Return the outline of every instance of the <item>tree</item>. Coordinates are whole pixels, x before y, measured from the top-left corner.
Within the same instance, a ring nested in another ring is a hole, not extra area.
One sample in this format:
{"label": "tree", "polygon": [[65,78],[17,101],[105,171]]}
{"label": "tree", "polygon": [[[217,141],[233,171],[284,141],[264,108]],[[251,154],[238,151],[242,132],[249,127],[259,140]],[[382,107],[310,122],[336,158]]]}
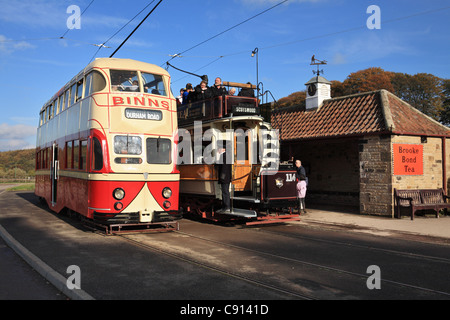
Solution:
{"label": "tree", "polygon": [[439,121],[439,116],[442,110],[442,80],[434,75],[425,73],[419,73],[415,75],[411,75],[402,73],[394,73],[391,80],[394,88],[394,93],[399,97],[416,108],[417,109],[427,115]]}
{"label": "tree", "polygon": [[385,71],[381,68],[377,67],[374,67],[358,71],[350,74],[347,78],[343,83],[345,94],[353,94],[372,91],[383,89],[393,92],[394,90],[391,81],[391,73]]}
{"label": "tree", "polygon": [[288,96],[278,100],[278,108],[293,106],[300,106],[304,108],[306,107],[306,91],[299,91],[293,93]]}
{"label": "tree", "polygon": [[446,79],[442,81],[442,98],[443,100],[442,105],[442,109],[440,113],[440,122],[448,126],[450,125],[450,79]]}

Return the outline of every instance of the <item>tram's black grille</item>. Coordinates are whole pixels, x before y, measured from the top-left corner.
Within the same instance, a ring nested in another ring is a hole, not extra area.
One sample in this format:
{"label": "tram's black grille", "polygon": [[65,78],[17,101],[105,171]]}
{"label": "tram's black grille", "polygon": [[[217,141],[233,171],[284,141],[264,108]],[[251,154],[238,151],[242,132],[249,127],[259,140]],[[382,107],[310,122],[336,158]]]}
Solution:
{"label": "tram's black grille", "polygon": [[[138,212],[130,213],[124,213],[114,214],[110,213],[94,212],[94,221],[99,223],[106,224],[136,224],[140,223],[140,216]],[[183,216],[177,211],[155,211],[152,223],[153,222],[167,222],[176,220],[181,218]]]}
{"label": "tram's black grille", "polygon": [[108,213],[94,212],[94,221],[101,223],[108,224],[114,224],[118,223],[123,224],[134,224],[139,223],[139,214],[138,212],[132,213],[124,213],[114,214]]}

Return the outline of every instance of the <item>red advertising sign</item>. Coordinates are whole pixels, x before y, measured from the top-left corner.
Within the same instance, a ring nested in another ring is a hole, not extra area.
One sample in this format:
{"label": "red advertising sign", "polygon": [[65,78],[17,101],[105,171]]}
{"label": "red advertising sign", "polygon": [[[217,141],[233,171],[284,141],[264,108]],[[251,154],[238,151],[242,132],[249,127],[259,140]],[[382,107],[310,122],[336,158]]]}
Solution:
{"label": "red advertising sign", "polygon": [[394,175],[423,175],[423,145],[401,144],[393,144]]}

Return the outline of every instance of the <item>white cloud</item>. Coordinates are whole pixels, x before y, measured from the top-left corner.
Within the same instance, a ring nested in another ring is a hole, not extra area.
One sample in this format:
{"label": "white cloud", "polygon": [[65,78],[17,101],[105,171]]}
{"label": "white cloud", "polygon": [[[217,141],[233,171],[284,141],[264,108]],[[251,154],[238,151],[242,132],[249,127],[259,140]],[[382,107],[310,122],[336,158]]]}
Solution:
{"label": "white cloud", "polygon": [[12,125],[3,122],[0,126],[0,151],[5,151],[23,149],[33,148],[36,146],[32,143],[34,142],[36,137],[36,130],[37,130],[35,126],[25,125],[24,124]]}
{"label": "white cloud", "polygon": [[14,52],[19,50],[23,50],[35,48],[35,46],[26,41],[13,41],[9,39],[3,35],[0,34],[0,53],[6,54],[10,54]]}

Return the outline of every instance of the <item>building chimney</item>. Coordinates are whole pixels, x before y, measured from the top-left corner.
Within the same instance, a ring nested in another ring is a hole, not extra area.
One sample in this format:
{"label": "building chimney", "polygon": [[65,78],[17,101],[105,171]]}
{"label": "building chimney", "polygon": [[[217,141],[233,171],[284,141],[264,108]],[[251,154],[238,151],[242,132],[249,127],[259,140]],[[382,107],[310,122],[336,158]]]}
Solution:
{"label": "building chimney", "polygon": [[324,100],[331,98],[331,82],[321,76],[317,75],[310,80],[305,84],[307,88],[306,97],[306,110],[314,110],[320,108],[322,105]]}

